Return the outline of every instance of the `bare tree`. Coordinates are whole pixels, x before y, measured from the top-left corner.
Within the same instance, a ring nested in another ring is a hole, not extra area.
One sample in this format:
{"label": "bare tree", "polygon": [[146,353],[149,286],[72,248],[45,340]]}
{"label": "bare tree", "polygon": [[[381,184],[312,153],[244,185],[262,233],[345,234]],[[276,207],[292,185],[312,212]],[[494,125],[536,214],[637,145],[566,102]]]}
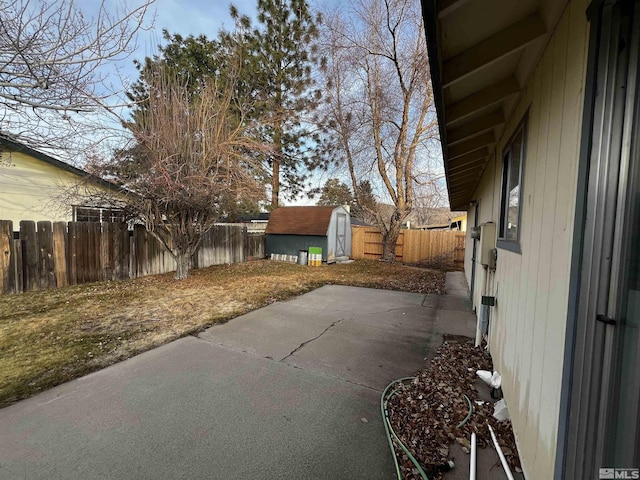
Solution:
{"label": "bare tree", "polygon": [[143,0],[139,6],[131,8],[124,4],[118,9],[113,2],[103,1],[94,5],[94,15],[81,11],[73,0],[0,0],[0,119],[3,131],[11,133],[22,142],[34,147],[66,147],[84,130],[88,116],[105,107],[113,93],[106,81],[109,74],[104,66],[131,53],[134,47],[136,33],[145,26],[152,0]]}
{"label": "bare tree", "polygon": [[371,210],[359,193],[358,184],[364,179],[369,179],[373,185],[381,185],[381,202],[390,199],[394,207],[390,216],[385,216],[381,210],[370,211],[383,233],[383,260],[395,262],[395,246],[402,225],[414,206],[416,185],[429,181],[434,174],[429,155],[430,142],[437,141],[437,123],[430,80],[424,31],[418,2],[407,0],[362,0],[354,6],[351,14],[336,12],[325,14],[326,21],[322,34],[322,43],[326,60],[324,116],[322,120],[329,138],[329,155],[343,160],[349,172],[357,203],[364,210]]}
{"label": "bare tree", "polygon": [[434,175],[434,179],[417,186],[413,191],[415,196],[413,206],[414,206],[412,215],[417,225],[426,225],[434,223],[438,223],[438,218],[442,218],[442,211],[448,211],[446,192],[443,181],[443,177]]}
{"label": "bare tree", "polygon": [[138,111],[136,121],[126,124],[135,138],[135,145],[100,166],[98,172],[122,185],[125,189],[119,194],[129,215],[145,223],[147,230],[160,241],[176,260],[176,279],[187,278],[194,254],[203,236],[223,214],[233,209],[234,204],[264,199],[264,187],[256,178],[256,170],[261,168],[254,159],[257,153],[270,154],[269,146],[259,142],[253,133],[259,127],[241,116],[250,109],[244,105],[231,106],[235,99],[235,84],[230,77],[222,81],[211,80],[204,82],[196,93],[188,87],[186,79],[170,74],[165,68],[150,72],[146,80],[149,90],[146,109]]}

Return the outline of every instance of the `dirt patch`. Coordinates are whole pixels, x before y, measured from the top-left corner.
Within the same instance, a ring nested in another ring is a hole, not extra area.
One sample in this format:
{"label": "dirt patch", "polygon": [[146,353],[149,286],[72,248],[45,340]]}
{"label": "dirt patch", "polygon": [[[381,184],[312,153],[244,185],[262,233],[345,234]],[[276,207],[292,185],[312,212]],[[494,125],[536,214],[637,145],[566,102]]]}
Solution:
{"label": "dirt patch", "polygon": [[445,274],[439,271],[418,269],[375,261],[360,260],[349,264],[310,267],[264,260],[195,270],[187,280],[177,281],[169,274],[116,282],[104,282],[22,294],[0,296],[0,407],[61,383],[180,337],[200,331],[216,323],[225,321],[271,303],[305,293],[322,285],[337,284],[397,290],[427,294],[444,292]]}

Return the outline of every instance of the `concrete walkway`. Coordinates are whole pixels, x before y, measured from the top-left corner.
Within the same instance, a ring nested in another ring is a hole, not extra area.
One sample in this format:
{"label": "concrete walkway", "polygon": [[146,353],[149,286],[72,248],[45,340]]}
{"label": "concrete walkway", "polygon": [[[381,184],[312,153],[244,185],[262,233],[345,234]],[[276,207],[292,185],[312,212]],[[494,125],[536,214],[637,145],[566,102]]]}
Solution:
{"label": "concrete walkway", "polygon": [[[474,321],[467,299],[459,295],[425,295],[339,286],[327,286],[289,301],[274,304],[209,329],[196,337],[186,337],[0,410],[0,478],[5,479],[386,479],[394,477],[392,462],[378,408],[380,392],[391,380],[421,369],[442,341],[442,334],[473,335]],[[448,286],[458,294],[461,273],[448,277]]]}

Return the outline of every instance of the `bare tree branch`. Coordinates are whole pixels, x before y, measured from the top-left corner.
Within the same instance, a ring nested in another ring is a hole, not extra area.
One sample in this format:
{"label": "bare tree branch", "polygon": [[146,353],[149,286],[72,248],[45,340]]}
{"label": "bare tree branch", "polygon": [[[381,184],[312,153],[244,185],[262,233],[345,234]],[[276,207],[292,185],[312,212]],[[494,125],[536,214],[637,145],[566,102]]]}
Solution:
{"label": "bare tree branch", "polygon": [[238,203],[264,200],[264,188],[258,179],[262,173],[258,154],[272,154],[272,145],[262,141],[257,120],[248,121],[245,113],[252,109],[252,105],[233,105],[235,96],[240,60],[238,69],[223,80],[206,80],[195,94],[186,84],[186,80],[160,67],[146,78],[149,93],[146,109],[139,111],[135,122],[126,123],[135,140],[131,147],[114,158],[94,165],[94,169],[100,176],[114,180],[126,189],[119,194],[129,215],[145,223],[148,231],[164,245],[176,260],[176,278],[186,278],[191,264],[191,258],[196,251],[204,234],[226,213],[233,210]]}
{"label": "bare tree branch", "polygon": [[[414,207],[418,182],[437,186],[437,174],[431,167],[430,151],[437,136],[437,123],[427,61],[427,54],[421,15],[417,5],[409,0],[360,0],[349,15],[343,12],[325,12],[325,26],[322,37],[323,53],[326,57],[324,118],[327,134],[331,139],[328,153],[336,162],[345,164],[358,203],[358,185],[365,178],[382,189],[381,201],[392,201],[393,209],[376,208],[375,215],[383,234],[383,259],[395,262],[395,246],[402,224]],[[431,194],[421,187],[418,194]]]}
{"label": "bare tree branch", "polygon": [[89,118],[73,114],[100,112],[111,94],[104,84],[110,72],[104,67],[115,60],[126,58],[134,50],[136,32],[148,27],[149,11],[154,0],[138,0],[139,5],[129,8],[126,4],[114,9],[113,4],[105,0],[93,7],[96,13],[92,16],[81,10],[73,0],[0,0],[0,101],[3,130],[18,137],[22,142],[34,147],[47,146],[46,136],[60,138],[59,145],[66,146],[68,140],[77,135],[83,121]]}

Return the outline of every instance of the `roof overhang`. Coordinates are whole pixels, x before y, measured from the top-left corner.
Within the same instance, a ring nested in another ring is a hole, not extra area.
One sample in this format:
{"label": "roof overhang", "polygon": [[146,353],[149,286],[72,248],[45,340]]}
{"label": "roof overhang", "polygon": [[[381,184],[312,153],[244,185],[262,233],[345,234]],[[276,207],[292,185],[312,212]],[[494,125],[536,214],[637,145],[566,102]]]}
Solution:
{"label": "roof overhang", "polygon": [[522,89],[534,70],[569,0],[421,0],[432,80],[451,210],[467,210],[487,163],[495,151],[495,145],[501,137],[522,93]]}

